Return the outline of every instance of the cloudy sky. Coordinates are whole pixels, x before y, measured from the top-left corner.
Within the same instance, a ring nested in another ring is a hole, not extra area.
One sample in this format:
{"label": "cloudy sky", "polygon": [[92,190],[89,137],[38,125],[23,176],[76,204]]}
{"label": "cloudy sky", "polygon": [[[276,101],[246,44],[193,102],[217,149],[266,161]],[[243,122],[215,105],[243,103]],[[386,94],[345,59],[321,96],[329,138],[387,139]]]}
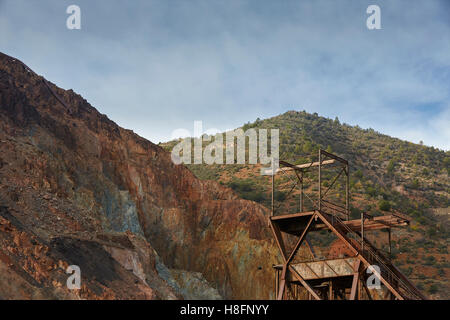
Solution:
{"label": "cloudy sky", "polygon": [[[450,150],[450,1],[400,1],[396,0],[326,1],[309,0],[305,1],[169,0],[151,1],[75,0],[0,0],[0,51],[21,59],[36,72],[61,87],[78,92],[100,111],[119,124],[155,142],[169,140],[174,129],[185,128],[193,132],[193,120],[202,120],[204,128],[230,129],[257,118],[265,118],[291,110],[305,110],[365,128],[371,127],[381,132],[417,143],[421,140],[426,144]],[[81,9],[81,30],[66,29],[66,7],[76,3]],[[381,9],[381,30],[367,30],[367,6],[377,4]]]}

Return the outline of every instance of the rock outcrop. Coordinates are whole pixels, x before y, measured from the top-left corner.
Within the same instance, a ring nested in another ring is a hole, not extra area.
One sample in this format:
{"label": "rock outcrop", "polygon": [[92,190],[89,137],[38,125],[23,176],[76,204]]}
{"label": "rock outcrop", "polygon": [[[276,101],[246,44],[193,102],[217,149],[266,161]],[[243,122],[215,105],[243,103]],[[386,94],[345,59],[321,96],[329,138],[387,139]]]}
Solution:
{"label": "rock outcrop", "polygon": [[[0,206],[0,298],[132,298],[175,299],[184,297],[182,292],[192,292],[191,288],[182,289],[171,274],[170,269],[199,272],[222,297],[251,299],[268,298],[273,286],[272,263],[276,263],[277,251],[270,237],[265,218],[266,210],[256,203],[240,199],[230,190],[214,182],[197,180],[184,165],[174,165],[169,154],[158,146],[119,126],[100,113],[78,94],[58,88],[33,72],[19,61],[0,53]],[[72,264],[80,266],[84,281],[82,289],[75,292],[65,288],[65,267]],[[197,281],[180,281],[186,285]]]}

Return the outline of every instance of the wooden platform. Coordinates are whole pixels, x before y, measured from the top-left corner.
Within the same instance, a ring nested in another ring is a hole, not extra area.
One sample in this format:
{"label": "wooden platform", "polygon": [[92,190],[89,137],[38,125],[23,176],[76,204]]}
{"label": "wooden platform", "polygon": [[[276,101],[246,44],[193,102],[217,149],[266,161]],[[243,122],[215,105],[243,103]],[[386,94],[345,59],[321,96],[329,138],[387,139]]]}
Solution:
{"label": "wooden platform", "polygon": [[[355,272],[354,270],[356,262],[359,260],[355,257],[351,257],[347,258],[336,259],[315,261],[308,262],[296,263],[290,264],[304,280],[326,279],[349,276],[353,276]],[[282,270],[283,265],[278,265],[273,268]],[[295,281],[291,274],[291,281]]]}
{"label": "wooden platform", "polygon": [[[280,231],[297,235],[303,231],[312,215],[313,215],[315,211],[310,211],[308,212],[304,212],[292,214],[273,216],[270,218],[274,224],[278,227]],[[377,230],[394,227],[408,226],[410,220],[406,217],[398,215],[391,214],[389,215],[375,217],[372,219],[366,219],[364,222],[364,230]],[[342,222],[354,231],[361,231],[361,219],[355,219]],[[327,229],[326,225],[319,220],[313,222],[310,228],[310,231],[318,231]]]}

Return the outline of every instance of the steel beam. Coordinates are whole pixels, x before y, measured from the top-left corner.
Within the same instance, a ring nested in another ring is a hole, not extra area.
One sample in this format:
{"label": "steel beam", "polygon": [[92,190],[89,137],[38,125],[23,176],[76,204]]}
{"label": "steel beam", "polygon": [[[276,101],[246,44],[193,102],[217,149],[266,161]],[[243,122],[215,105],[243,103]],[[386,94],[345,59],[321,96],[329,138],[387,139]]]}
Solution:
{"label": "steel beam", "polygon": [[[308,163],[297,165],[292,165],[288,167],[280,168],[279,167],[276,171],[276,173],[283,171],[285,172],[288,171],[304,169],[307,169],[313,167],[315,167],[319,165],[319,162],[310,162],[312,163]],[[322,163],[322,165],[326,165],[335,163],[336,161],[333,159],[329,160],[324,160]]]}

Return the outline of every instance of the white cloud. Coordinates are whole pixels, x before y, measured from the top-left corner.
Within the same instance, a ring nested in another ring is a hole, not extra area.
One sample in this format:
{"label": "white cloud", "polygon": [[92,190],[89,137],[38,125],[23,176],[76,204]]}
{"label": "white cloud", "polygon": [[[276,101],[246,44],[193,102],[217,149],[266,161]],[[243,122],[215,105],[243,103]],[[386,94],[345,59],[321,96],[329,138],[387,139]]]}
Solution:
{"label": "white cloud", "polygon": [[[82,10],[82,31],[68,31],[65,27],[65,8],[70,1],[34,1],[5,1],[0,12],[0,46],[8,53],[17,56],[50,80],[65,88],[72,88],[81,94],[97,108],[118,123],[156,142],[169,139],[172,131],[178,128],[192,129],[193,120],[203,120],[205,126],[223,129],[239,126],[245,122],[274,115],[296,107],[330,117],[338,116],[343,121],[415,141],[422,140],[428,144],[448,149],[448,113],[450,97],[450,42],[450,26],[443,11],[448,10],[448,4],[440,1],[415,2],[399,1],[378,1],[382,11],[382,31],[369,31],[365,26],[365,10],[370,1],[257,2],[234,1],[228,2],[179,1],[175,3],[163,1],[107,2],[82,0],[78,3]],[[427,105],[441,106],[428,112]]]}

